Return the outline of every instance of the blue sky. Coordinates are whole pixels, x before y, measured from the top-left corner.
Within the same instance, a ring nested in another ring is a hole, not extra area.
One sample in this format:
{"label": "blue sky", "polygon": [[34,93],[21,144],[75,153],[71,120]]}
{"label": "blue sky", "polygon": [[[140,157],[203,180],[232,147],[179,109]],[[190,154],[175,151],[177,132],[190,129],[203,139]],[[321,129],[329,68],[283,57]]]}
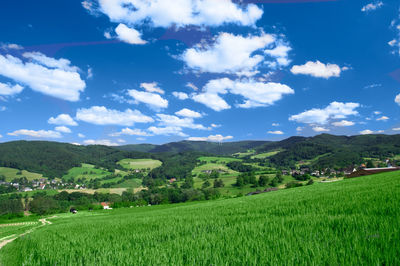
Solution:
{"label": "blue sky", "polygon": [[277,140],[296,135],[309,136],[324,133],[343,135],[369,134],[374,133],[395,134],[400,132],[400,7],[399,1],[299,0],[266,1],[206,0],[145,0],[27,1],[14,0],[0,2],[0,142],[23,139],[32,140],[49,140],[82,144],[120,145],[134,143],[163,143],[182,140],[234,141],[251,139],[264,140]]}

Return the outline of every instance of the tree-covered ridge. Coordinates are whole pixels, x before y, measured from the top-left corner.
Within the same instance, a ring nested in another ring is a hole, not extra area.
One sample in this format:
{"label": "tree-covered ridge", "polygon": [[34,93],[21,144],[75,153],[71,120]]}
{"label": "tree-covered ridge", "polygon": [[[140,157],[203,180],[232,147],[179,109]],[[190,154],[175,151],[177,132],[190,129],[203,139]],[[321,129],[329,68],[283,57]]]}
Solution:
{"label": "tree-covered ridge", "polygon": [[149,158],[149,155],[141,152],[129,152],[123,151],[110,147],[97,145],[89,146],[81,146],[64,143],[40,141],[14,141],[16,142],[0,143],[0,166],[27,170],[33,172],[40,173],[48,177],[60,177],[73,167],[79,166],[83,163],[89,163],[109,169],[120,167],[115,163],[124,158]]}

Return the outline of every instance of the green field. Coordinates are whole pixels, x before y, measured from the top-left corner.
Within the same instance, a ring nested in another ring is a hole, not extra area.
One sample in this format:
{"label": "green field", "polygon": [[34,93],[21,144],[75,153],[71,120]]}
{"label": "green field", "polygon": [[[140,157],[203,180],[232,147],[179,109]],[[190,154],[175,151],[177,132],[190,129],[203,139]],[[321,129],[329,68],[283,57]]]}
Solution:
{"label": "green field", "polygon": [[228,163],[234,161],[241,161],[240,159],[229,157],[219,157],[207,156],[203,156],[198,158],[199,161],[203,161],[209,163],[220,163],[218,164],[224,163]]}
{"label": "green field", "polygon": [[282,190],[253,196],[205,202],[121,209],[88,213],[64,214],[52,220],[53,224],[39,228],[31,233],[10,243],[0,250],[0,264],[5,265],[228,265],[400,265],[400,172],[393,172],[379,175],[348,179],[343,181]]}
{"label": "green field", "polygon": [[150,168],[150,170],[158,167],[162,165],[162,162],[158,160],[148,159],[124,159],[118,162],[118,164],[122,166],[124,168],[129,170],[142,169],[146,169]]}
{"label": "green field", "polygon": [[41,174],[34,173],[23,170],[22,170],[20,175],[16,174],[21,171],[20,170],[12,168],[2,167],[0,167],[0,176],[2,175],[6,177],[6,181],[9,182],[16,178],[26,177],[27,179],[31,181],[32,180],[39,179],[43,178],[43,175]]}
{"label": "green field", "polygon": [[80,178],[85,178],[88,180],[93,179],[97,179],[102,178],[108,175],[113,174],[103,169],[97,169],[93,167],[95,166],[88,164],[82,164],[82,166],[80,167],[75,167],[69,170],[67,174],[63,176],[63,178],[68,179],[72,178],[76,180]]}
{"label": "green field", "polygon": [[280,152],[282,151],[280,150],[276,150],[278,151],[272,151],[264,153],[261,153],[250,157],[253,159],[255,158],[256,159],[264,159],[275,155],[279,153]]}

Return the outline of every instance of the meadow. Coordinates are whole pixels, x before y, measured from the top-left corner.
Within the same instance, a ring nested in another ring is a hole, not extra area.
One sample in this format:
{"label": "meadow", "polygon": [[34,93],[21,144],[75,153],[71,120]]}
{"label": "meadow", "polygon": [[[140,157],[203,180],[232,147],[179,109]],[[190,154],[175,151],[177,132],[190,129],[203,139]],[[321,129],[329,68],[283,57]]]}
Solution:
{"label": "meadow", "polygon": [[150,169],[150,170],[158,167],[162,165],[162,162],[158,160],[148,159],[124,159],[118,162],[118,164],[122,166],[124,168],[129,170],[142,169]]}
{"label": "meadow", "polygon": [[34,173],[24,170],[21,171],[17,169],[5,167],[0,167],[0,176],[4,176],[6,181],[9,182],[16,178],[26,177],[29,181],[43,178],[43,175],[41,174]]}
{"label": "meadow", "polygon": [[169,264],[180,265],[328,265],[400,265],[400,172],[392,172],[383,174],[350,179],[331,183],[317,183],[313,185],[267,193],[253,196],[194,203],[118,209],[107,211],[81,212],[76,215],[62,213],[52,220],[53,224],[41,227],[31,233],[8,244],[0,250],[0,264],[5,265],[161,265]]}

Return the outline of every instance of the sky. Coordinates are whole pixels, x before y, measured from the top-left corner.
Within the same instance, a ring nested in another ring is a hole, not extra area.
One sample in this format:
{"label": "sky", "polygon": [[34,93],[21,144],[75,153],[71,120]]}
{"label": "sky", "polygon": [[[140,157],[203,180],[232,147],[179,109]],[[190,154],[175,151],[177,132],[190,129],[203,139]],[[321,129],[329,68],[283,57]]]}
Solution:
{"label": "sky", "polygon": [[392,0],[372,1],[338,0],[78,0],[8,0],[0,2],[0,142],[19,140],[46,140],[72,143],[81,145],[102,144],[110,146],[143,143],[159,144],[184,140],[204,141],[279,140],[293,136],[312,136],[323,133],[340,135],[377,134],[400,134],[400,2]]}

